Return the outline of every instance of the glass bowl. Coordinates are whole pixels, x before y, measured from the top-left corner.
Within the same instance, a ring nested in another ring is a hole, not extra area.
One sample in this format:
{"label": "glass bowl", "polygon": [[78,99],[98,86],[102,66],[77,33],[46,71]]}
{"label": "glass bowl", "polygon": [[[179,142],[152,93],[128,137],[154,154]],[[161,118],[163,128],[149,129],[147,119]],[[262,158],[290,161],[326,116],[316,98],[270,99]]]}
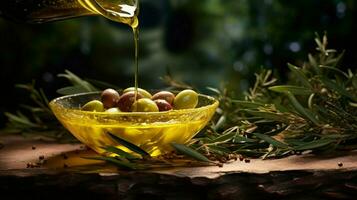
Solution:
{"label": "glass bowl", "polygon": [[212,97],[200,94],[198,106],[193,109],[174,110],[163,112],[131,112],[113,113],[84,111],[80,110],[81,106],[90,101],[100,99],[100,92],[94,92],[92,93],[84,93],[60,97],[53,100],[49,104],[56,117],[63,125],[67,129],[80,141],[100,154],[106,154],[102,147],[109,146],[115,146],[125,151],[130,152],[130,150],[120,145],[113,140],[108,133],[109,132],[140,147],[153,156],[155,156],[172,151],[171,142],[182,144],[186,143],[191,139],[209,122],[219,104],[217,100]]}

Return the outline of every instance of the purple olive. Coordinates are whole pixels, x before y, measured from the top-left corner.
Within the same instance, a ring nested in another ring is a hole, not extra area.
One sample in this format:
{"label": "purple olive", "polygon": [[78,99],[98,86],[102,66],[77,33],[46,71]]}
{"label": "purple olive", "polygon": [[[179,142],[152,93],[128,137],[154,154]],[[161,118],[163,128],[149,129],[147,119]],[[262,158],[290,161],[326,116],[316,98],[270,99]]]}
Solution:
{"label": "purple olive", "polygon": [[174,101],[175,97],[176,96],[172,93],[168,91],[161,91],[153,95],[152,100],[155,100],[160,99],[164,100],[168,103],[172,105]]}
{"label": "purple olive", "polygon": [[[117,104],[117,108],[118,106],[120,110],[124,112],[130,112],[132,110],[132,106],[135,101],[135,93],[134,91],[130,91],[123,94],[120,98]],[[137,97],[136,100],[143,98],[143,96],[139,93],[137,93]]]}
{"label": "purple olive", "polygon": [[154,100],[154,101],[159,109],[160,113],[162,111],[168,111],[173,109],[172,105],[167,102],[166,100],[162,99],[158,99]]}
{"label": "purple olive", "polygon": [[105,108],[110,108],[115,107],[118,102],[120,98],[120,96],[118,92],[115,90],[110,88],[105,90],[101,93],[101,100]]}

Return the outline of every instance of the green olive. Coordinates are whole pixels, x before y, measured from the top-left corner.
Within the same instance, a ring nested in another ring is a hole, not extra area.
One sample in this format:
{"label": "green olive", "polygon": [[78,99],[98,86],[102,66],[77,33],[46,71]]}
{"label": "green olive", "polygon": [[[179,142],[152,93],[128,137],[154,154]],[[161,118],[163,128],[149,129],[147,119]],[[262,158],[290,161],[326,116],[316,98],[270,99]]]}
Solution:
{"label": "green olive", "polygon": [[[118,106],[120,110],[124,112],[128,112],[132,111],[132,106],[135,101],[135,92],[133,91],[129,91],[131,92],[127,92],[122,95],[121,96],[117,104],[117,108]],[[143,96],[139,93],[138,92],[136,99],[137,100],[143,98]]]}
{"label": "green olive", "polygon": [[[140,94],[145,98],[151,98],[152,96],[149,92],[143,89],[139,88],[138,89],[138,93]],[[124,94],[128,92],[135,91],[135,87],[130,87],[126,89],[123,91],[123,95]]]}
{"label": "green olive", "polygon": [[106,113],[120,113],[121,112],[119,108],[115,107],[105,110]]}
{"label": "green olive", "polygon": [[110,88],[105,90],[101,93],[101,100],[105,108],[111,108],[115,106],[119,100],[120,99],[120,95],[119,94],[116,90]]}
{"label": "green olive", "polygon": [[194,108],[197,106],[198,102],[198,95],[195,91],[191,90],[184,90],[177,94],[174,100],[174,108],[177,109],[189,109]]}
{"label": "green olive", "polygon": [[155,102],[150,99],[146,98],[143,98],[138,100],[133,104],[132,109],[133,112],[159,112],[159,109]]}
{"label": "green olive", "polygon": [[174,101],[175,97],[176,96],[172,93],[168,91],[160,91],[153,95],[151,99],[154,100],[160,99],[165,100],[170,104],[172,105]]}
{"label": "green olive", "polygon": [[89,102],[84,105],[81,109],[85,111],[103,112],[104,111],[104,107],[102,102],[98,100],[93,100]]}

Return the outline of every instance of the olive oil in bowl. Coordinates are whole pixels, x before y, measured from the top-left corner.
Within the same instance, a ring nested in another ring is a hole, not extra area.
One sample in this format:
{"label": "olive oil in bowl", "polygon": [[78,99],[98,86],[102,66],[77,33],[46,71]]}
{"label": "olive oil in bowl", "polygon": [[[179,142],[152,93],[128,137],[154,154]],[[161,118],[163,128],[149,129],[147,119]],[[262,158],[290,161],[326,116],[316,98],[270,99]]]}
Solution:
{"label": "olive oil in bowl", "polygon": [[97,152],[102,154],[106,153],[102,147],[109,146],[115,146],[125,151],[130,152],[130,150],[118,144],[107,133],[111,133],[140,147],[153,156],[155,156],[172,151],[171,144],[173,142],[182,144],[186,143],[196,135],[210,120],[219,104],[217,100],[211,97],[199,94],[197,107],[192,109],[174,110],[163,112],[124,112],[114,113],[83,111],[79,109],[90,100],[100,99],[100,93],[86,93],[61,97],[51,101],[50,106],[52,110],[61,123],[79,140]]}

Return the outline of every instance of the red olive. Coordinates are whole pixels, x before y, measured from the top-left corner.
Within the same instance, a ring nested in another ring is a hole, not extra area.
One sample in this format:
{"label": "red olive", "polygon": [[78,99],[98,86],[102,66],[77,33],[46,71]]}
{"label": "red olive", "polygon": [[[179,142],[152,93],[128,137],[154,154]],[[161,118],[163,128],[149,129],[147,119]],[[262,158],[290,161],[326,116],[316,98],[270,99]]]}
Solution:
{"label": "red olive", "polygon": [[[118,106],[120,110],[124,112],[130,112],[133,104],[135,101],[135,93],[134,91],[130,91],[123,94],[120,98],[117,104],[117,108]],[[143,96],[142,95],[138,93],[137,96],[136,100],[143,98]]]}
{"label": "red olive", "polygon": [[159,109],[159,111],[168,111],[173,109],[172,105],[167,102],[166,100],[161,99],[158,99],[154,100],[154,101]]}
{"label": "red olive", "polygon": [[172,105],[174,101],[175,97],[176,96],[172,93],[168,91],[161,91],[153,95],[152,100],[161,99],[166,100],[166,102]]}
{"label": "red olive", "polygon": [[115,90],[110,88],[105,90],[101,93],[101,100],[105,108],[111,108],[115,106],[118,102],[120,98],[120,96],[118,92]]}

